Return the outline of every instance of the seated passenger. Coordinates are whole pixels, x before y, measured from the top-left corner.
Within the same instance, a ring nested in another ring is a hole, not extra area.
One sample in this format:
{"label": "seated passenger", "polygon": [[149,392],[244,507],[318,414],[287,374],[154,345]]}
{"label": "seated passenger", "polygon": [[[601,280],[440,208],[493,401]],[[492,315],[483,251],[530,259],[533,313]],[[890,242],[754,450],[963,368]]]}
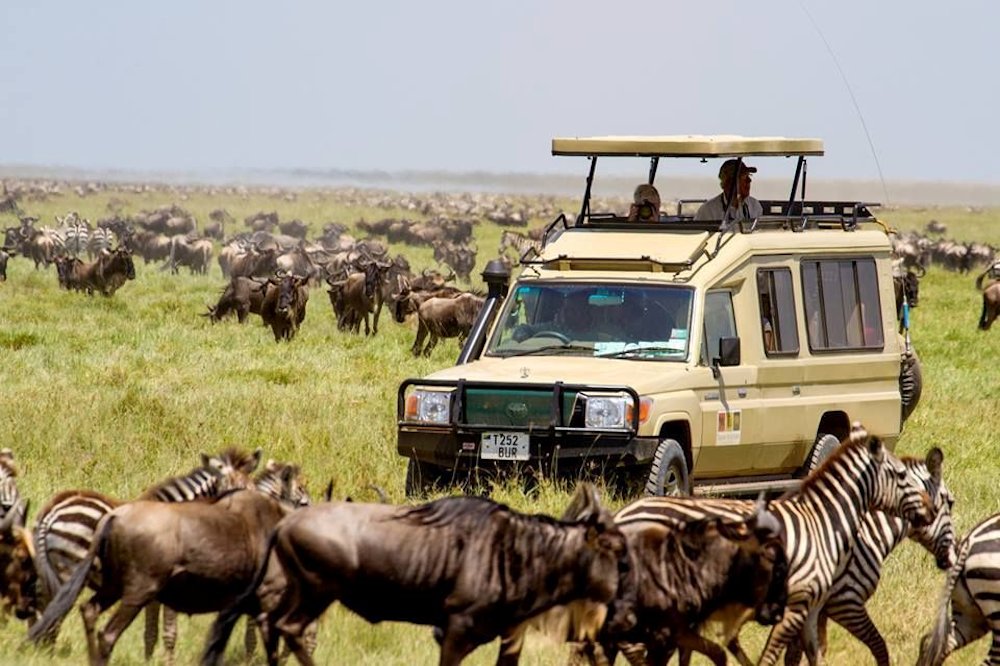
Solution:
{"label": "seated passenger", "polygon": [[729,221],[752,220],[760,216],[763,212],[761,204],[750,193],[752,179],[751,174],[757,172],[757,168],[741,163],[734,200],[728,201],[736,175],[737,159],[728,159],[720,167],[719,176],[722,192],[717,196],[705,202],[696,213],[694,221]]}
{"label": "seated passenger", "polygon": [[661,202],[659,193],[653,185],[646,183],[642,183],[635,188],[634,195],[634,201],[630,208],[628,219],[629,222],[655,222],[659,221],[660,209]]}

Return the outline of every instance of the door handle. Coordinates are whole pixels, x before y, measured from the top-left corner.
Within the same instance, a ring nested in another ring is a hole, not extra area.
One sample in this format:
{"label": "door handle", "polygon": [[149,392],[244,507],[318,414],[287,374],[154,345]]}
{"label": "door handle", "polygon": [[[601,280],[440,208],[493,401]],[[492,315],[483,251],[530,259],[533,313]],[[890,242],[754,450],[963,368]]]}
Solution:
{"label": "door handle", "polygon": [[792,387],[792,394],[797,396],[800,395],[801,391],[801,387],[796,385]]}

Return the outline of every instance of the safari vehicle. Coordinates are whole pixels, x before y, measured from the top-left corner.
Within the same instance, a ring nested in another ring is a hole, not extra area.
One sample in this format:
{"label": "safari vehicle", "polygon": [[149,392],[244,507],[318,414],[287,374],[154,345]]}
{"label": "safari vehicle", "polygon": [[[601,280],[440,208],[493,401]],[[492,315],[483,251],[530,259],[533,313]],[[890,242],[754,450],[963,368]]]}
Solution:
{"label": "safari vehicle", "polygon": [[[406,379],[398,390],[398,453],[408,457],[407,494],[421,493],[436,484],[461,484],[481,474],[601,475],[629,494],[743,494],[792,488],[836,447],[858,420],[893,449],[902,427],[901,366],[908,343],[897,333],[889,238],[870,210],[876,205],[847,201],[810,201],[805,196],[806,158],[824,154],[821,140],[720,136],[554,138],[552,154],[587,157],[589,169],[580,212],[573,222],[562,216],[549,225],[541,252],[527,251],[513,285],[500,264],[490,263],[483,275],[490,293],[455,366],[422,378]],[[654,184],[660,158],[737,159],[768,156],[797,158],[788,200],[760,201],[764,213],[753,220],[696,221],[684,205],[649,222],[631,222],[620,213],[591,210],[591,189],[599,157],[649,158],[648,183]]]}

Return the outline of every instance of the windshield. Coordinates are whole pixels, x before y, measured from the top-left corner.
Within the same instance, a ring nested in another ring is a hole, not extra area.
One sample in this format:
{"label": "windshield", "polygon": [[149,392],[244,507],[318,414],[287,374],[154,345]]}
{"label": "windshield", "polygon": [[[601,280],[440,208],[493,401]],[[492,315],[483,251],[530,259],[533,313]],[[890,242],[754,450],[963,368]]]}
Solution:
{"label": "windshield", "polygon": [[528,355],[572,355],[650,360],[684,361],[687,356],[691,312],[692,290],[686,287],[549,283],[532,282],[517,285],[505,302],[498,324],[486,354],[506,357]]}

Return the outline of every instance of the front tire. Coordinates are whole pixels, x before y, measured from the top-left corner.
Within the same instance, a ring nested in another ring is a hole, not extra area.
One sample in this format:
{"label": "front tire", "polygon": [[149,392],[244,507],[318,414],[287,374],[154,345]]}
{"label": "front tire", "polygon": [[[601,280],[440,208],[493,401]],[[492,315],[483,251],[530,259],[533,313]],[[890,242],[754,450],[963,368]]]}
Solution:
{"label": "front tire", "polygon": [[683,450],[678,442],[672,439],[665,439],[660,441],[654,456],[645,489],[646,495],[659,496],[682,496],[689,495],[691,490],[688,466]]}

